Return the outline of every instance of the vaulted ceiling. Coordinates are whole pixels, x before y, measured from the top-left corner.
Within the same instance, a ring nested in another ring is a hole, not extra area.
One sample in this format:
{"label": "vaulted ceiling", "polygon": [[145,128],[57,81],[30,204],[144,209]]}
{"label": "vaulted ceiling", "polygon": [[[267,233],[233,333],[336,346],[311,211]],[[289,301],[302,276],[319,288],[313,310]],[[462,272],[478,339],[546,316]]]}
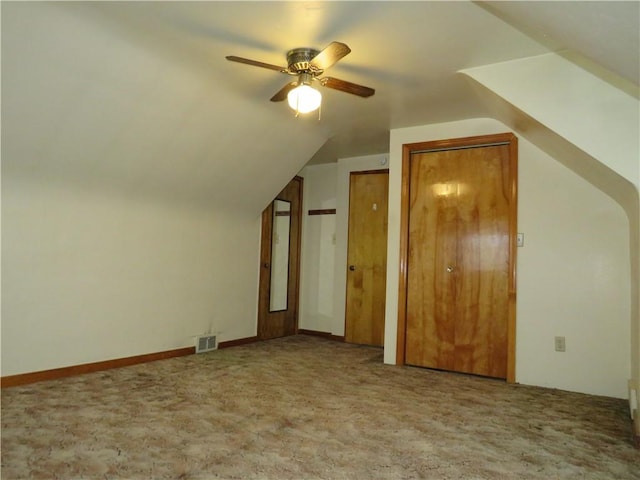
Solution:
{"label": "vaulted ceiling", "polygon": [[[2,2],[2,151],[3,173],[140,195],[152,195],[173,201],[200,202],[209,205],[222,202],[257,213],[305,163],[334,162],[337,158],[388,151],[389,129],[488,115],[483,103],[460,70],[556,51],[636,97],[640,73],[639,2],[321,2]],[[276,72],[226,61],[228,54],[286,66],[285,52],[294,47],[322,48],[334,40],[348,44],[353,51],[329,70],[331,76],[376,88],[375,96],[366,99],[324,88],[321,118],[313,114],[296,118],[285,103],[268,101],[290,78]]]}

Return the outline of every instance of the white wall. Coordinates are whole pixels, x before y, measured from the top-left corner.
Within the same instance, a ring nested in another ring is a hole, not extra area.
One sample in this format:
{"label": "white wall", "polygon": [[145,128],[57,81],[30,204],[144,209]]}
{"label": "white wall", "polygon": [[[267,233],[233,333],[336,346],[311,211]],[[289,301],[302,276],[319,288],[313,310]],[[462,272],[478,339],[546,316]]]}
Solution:
{"label": "white wall", "polygon": [[337,163],[308,166],[303,169],[300,174],[304,179],[303,198],[303,214],[301,255],[301,272],[300,293],[299,328],[330,333],[334,314],[334,261],[336,246],[336,214],[320,215],[308,215],[309,210],[336,209],[336,185]]}
{"label": "white wall", "polygon": [[[520,136],[519,141],[519,193],[518,230],[525,233],[525,246],[518,249],[516,382],[623,398],[627,397],[627,382],[630,372],[630,326],[629,227],[625,213],[617,203]],[[505,125],[491,119],[475,119],[456,122],[395,130],[391,132],[390,155],[390,189],[385,348],[385,362],[395,364],[399,265],[400,186],[401,182],[402,145],[406,143],[505,132],[509,130]],[[555,352],[553,340],[556,335],[566,337],[567,349],[565,353]]]}
{"label": "white wall", "polygon": [[[616,202],[531,144],[520,139],[519,230],[525,233],[525,247],[518,250],[517,349],[516,367],[517,381],[527,384],[559,387],[564,389],[627,398],[627,380],[630,375],[630,266],[629,226],[625,212]],[[566,336],[567,352],[561,353],[553,351],[553,339],[555,335]]]}
{"label": "white wall", "polygon": [[2,172],[2,376],[11,375],[167,350],[194,345],[191,336],[209,331],[220,332],[220,341],[255,336],[260,218],[223,209],[217,212],[172,201],[128,196],[104,190],[94,190]]}
{"label": "white wall", "polygon": [[[301,284],[301,303],[299,324],[300,328],[326,332],[343,337],[345,328],[346,276],[348,242],[349,182],[351,172],[384,169],[388,168],[388,154],[381,154],[338,159],[337,164],[308,166],[301,173],[305,178],[305,212],[302,249],[303,261]],[[336,208],[336,215],[328,216],[309,217],[306,213],[309,209]],[[335,245],[330,245],[333,240],[335,234]],[[332,299],[333,304],[325,303]]]}

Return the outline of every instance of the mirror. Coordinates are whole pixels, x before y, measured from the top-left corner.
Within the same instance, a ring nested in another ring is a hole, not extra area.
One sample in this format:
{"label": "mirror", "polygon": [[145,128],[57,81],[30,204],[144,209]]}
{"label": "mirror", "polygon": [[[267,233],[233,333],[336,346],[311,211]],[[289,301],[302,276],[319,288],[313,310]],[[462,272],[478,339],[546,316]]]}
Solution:
{"label": "mirror", "polygon": [[291,203],[287,201],[276,199],[273,203],[271,254],[270,304],[269,312],[287,310],[288,302],[289,253],[290,235]]}

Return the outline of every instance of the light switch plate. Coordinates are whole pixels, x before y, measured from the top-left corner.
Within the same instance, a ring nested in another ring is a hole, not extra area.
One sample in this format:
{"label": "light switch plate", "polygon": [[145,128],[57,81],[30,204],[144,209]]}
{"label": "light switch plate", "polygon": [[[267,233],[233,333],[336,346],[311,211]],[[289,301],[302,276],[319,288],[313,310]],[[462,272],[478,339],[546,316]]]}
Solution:
{"label": "light switch plate", "polygon": [[523,247],[524,245],[524,233],[517,233],[517,247]]}

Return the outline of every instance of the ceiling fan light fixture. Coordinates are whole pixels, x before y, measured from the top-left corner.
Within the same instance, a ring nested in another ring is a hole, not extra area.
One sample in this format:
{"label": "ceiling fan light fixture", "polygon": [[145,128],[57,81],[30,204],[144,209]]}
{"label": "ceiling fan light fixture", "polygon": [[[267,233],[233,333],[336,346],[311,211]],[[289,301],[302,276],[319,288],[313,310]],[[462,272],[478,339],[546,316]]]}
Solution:
{"label": "ceiling fan light fixture", "polygon": [[[317,82],[323,87],[366,98],[374,95],[375,89],[331,77],[317,78],[329,68],[352,51],[346,44],[334,41],[322,50],[318,51],[312,48],[294,48],[287,53],[287,67],[284,67],[236,56],[226,56],[227,60],[244,64],[277,71],[283,74],[294,76],[299,76],[297,82],[288,82],[269,100],[276,103],[287,99],[290,107],[296,112],[296,116],[320,109],[322,97],[319,91],[312,87],[313,82]],[[320,111],[317,118],[320,119]]]}
{"label": "ceiling fan light fixture", "polygon": [[310,86],[305,84],[301,84],[289,92],[287,96],[289,106],[295,111],[302,114],[312,112],[318,109],[320,106],[322,98],[321,93],[317,90]]}

